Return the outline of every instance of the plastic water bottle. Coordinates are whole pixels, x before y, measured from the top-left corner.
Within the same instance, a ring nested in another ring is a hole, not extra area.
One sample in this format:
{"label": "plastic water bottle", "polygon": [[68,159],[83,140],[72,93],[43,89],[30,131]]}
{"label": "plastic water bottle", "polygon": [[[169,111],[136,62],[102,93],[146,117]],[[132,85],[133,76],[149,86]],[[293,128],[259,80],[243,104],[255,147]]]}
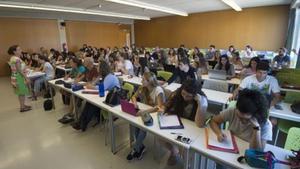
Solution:
{"label": "plastic water bottle", "polygon": [[104,97],[105,96],[104,83],[103,82],[99,82],[98,86],[99,94],[100,97]]}

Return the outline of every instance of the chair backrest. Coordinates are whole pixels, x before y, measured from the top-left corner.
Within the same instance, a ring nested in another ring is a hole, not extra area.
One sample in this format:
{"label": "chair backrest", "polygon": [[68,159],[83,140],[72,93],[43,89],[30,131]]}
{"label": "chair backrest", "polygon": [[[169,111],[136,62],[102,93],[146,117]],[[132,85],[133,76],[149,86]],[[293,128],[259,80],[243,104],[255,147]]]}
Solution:
{"label": "chair backrest", "polygon": [[134,90],[134,86],[133,85],[128,83],[124,83],[124,84],[122,88],[126,90],[128,90],[128,95],[126,96],[130,99],[132,97]]}
{"label": "chair backrest", "polygon": [[203,84],[203,88],[215,90],[223,92],[228,92],[228,83],[224,82],[209,80],[205,80]]}
{"label": "chair backrest", "polygon": [[292,103],[291,104],[295,102],[296,101],[300,101],[300,94],[297,92],[295,92],[287,91],[285,97],[284,98],[284,102],[288,103]]}
{"label": "chair backrest", "polygon": [[286,83],[289,84],[300,86],[300,69],[283,69],[279,71],[276,75],[276,77],[280,85],[282,85]]}
{"label": "chair backrest", "polygon": [[162,78],[166,81],[167,81],[172,77],[173,73],[172,72],[162,71],[157,71],[157,77],[161,77]]}
{"label": "chair backrest", "polygon": [[288,150],[299,150],[300,148],[300,128],[295,127],[291,127],[293,128],[290,128],[288,133],[284,148]]}

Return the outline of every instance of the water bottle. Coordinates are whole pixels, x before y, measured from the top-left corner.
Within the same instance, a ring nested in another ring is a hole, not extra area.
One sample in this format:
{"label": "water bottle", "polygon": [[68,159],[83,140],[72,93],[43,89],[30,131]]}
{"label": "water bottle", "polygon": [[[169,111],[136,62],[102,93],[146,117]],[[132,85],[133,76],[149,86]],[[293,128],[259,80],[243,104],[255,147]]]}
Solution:
{"label": "water bottle", "polygon": [[105,96],[104,83],[103,82],[99,82],[98,86],[99,94],[100,97],[104,97]]}

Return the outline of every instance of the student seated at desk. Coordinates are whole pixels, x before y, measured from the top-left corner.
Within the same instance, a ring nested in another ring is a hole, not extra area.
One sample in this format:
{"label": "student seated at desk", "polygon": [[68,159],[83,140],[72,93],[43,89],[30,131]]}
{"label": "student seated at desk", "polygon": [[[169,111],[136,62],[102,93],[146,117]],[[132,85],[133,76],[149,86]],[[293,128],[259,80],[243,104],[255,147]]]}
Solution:
{"label": "student seated at desk", "polygon": [[280,88],[278,82],[276,78],[267,74],[269,69],[269,64],[265,62],[259,62],[256,68],[256,74],[247,77],[241,81],[241,83],[237,89],[235,90],[231,99],[235,99],[238,95],[240,89],[241,90],[246,89],[257,90],[265,94],[270,104],[270,106],[274,106],[276,104],[280,101]]}
{"label": "student seated at desk", "polygon": [[[142,82],[142,86],[138,89],[131,99],[134,104],[137,105],[137,101],[138,97],[141,101],[141,102],[151,106],[153,106],[154,107],[146,110],[141,110],[137,113],[139,114],[156,112],[162,109],[165,101],[165,95],[163,90],[159,85],[155,76],[154,73],[149,72],[145,72],[143,76]],[[141,160],[143,157],[144,152],[145,154],[146,149],[143,143],[144,140],[146,136],[146,132],[141,129],[138,128],[133,126],[130,126],[134,134],[135,140],[132,151],[128,154],[127,159],[129,161],[136,159]]]}
{"label": "student seated at desk", "polygon": [[227,76],[230,78],[234,77],[235,75],[235,71],[234,67],[229,61],[229,59],[227,55],[223,55],[219,58],[219,62],[215,65],[214,69],[217,70],[222,70],[226,71]]}
{"label": "student seated at desk", "polygon": [[232,45],[231,44],[228,48],[228,51],[226,53],[229,58],[232,58],[234,54],[234,53],[238,53],[238,51],[236,51],[235,47]]}
{"label": "student seated at desk", "polygon": [[208,60],[214,60],[214,59],[216,56],[216,50],[215,45],[210,45],[208,51],[205,56],[205,59]]}
{"label": "student seated at desk", "polygon": [[242,70],[243,69],[243,65],[241,59],[239,55],[239,52],[233,52],[235,53],[231,53],[232,58],[231,56],[231,62],[234,67],[235,70]]}
{"label": "student seated at desk", "polygon": [[196,73],[196,69],[191,66],[188,58],[187,57],[183,57],[180,61],[179,59],[179,64],[178,68],[174,71],[172,77],[167,81],[168,83],[169,84],[173,82],[183,83],[186,79],[197,79]]}
{"label": "student seated at desk", "polygon": [[[92,118],[94,117],[98,118],[98,122],[100,122],[99,116],[100,118],[100,113],[101,109],[98,107],[92,104],[87,102],[82,112],[78,122],[73,123],[72,126],[75,130],[87,131],[86,130],[88,125]],[[104,90],[107,91],[112,89],[115,87],[120,87],[119,79],[112,73],[111,74],[111,69],[108,64],[108,63],[103,60],[100,60],[99,65],[99,73],[100,77],[98,77],[103,79],[104,86]],[[91,89],[96,89],[96,81],[93,82],[95,83],[87,83],[86,88]]]}
{"label": "student seated at desk", "polygon": [[[195,122],[195,124],[199,127],[203,127],[205,123],[205,115],[207,110],[208,104],[207,98],[202,90],[201,84],[198,81],[190,79],[184,82],[182,86],[173,93],[172,94],[169,99],[164,109],[164,112],[168,114],[175,114],[182,118],[188,119]],[[177,161],[179,158],[179,150],[177,146],[166,142],[164,142],[164,144],[169,151],[171,152],[170,156],[168,160],[168,165],[175,165]]]}
{"label": "student seated at desk", "polygon": [[250,59],[257,56],[255,52],[254,52],[252,47],[249,45],[248,44],[245,48],[245,52],[244,50],[241,54],[242,61],[244,65],[247,65],[249,63]]}
{"label": "student seated at desk", "polygon": [[275,68],[289,68],[290,66],[290,57],[287,53],[287,49],[285,48],[280,48],[277,56],[275,56],[272,62],[272,66]]}
{"label": "student seated at desk", "polygon": [[240,91],[236,106],[236,108],[230,108],[223,111],[220,114],[213,117],[210,125],[215,134],[217,135],[218,141],[222,142],[226,139],[226,135],[224,135],[219,127],[222,123],[229,122],[228,130],[229,130],[236,136],[248,142],[249,142],[249,148],[254,149],[261,150],[263,151],[265,146],[267,142],[272,140],[272,125],[268,118],[268,102],[264,95],[261,92],[253,90],[245,89]]}
{"label": "student seated at desk", "polygon": [[172,65],[176,67],[178,66],[178,58],[176,52],[174,48],[170,48],[168,54],[168,63],[166,64],[171,65]]}
{"label": "student seated at desk", "polygon": [[[74,83],[77,83],[84,80],[86,69],[82,64],[81,60],[75,57],[73,57],[70,61],[71,66],[72,68],[71,72],[64,77],[65,81],[66,80],[69,78],[70,78],[74,79]],[[69,105],[69,113],[65,114],[62,118],[58,120],[61,123],[66,124],[71,122],[75,120],[74,119],[73,109],[75,105],[73,105],[73,102],[70,97],[71,96],[70,93],[69,93],[62,90],[61,91],[63,102],[65,105]]]}
{"label": "student seated at desk", "polygon": [[206,74],[208,74],[208,64],[204,58],[204,57],[202,53],[199,53],[194,59],[193,67],[194,66],[196,68],[197,80],[201,80],[202,75],[201,77],[201,75]]}
{"label": "student seated at desk", "polygon": [[41,71],[45,73],[45,78],[44,76],[40,77],[39,78],[34,80],[32,95],[32,99],[35,100],[37,100],[37,94],[41,91],[41,87],[45,82],[46,81],[54,79],[55,74],[53,66],[49,63],[49,61],[47,57],[42,55],[39,55],[39,63],[41,64],[42,68],[42,70]]}
{"label": "student seated at desk", "polygon": [[251,58],[251,59],[248,65],[241,71],[240,75],[241,79],[243,79],[248,76],[255,74],[256,74],[256,69],[257,65],[260,61],[259,57],[255,57]]}
{"label": "student seated at desk", "polygon": [[[233,92],[233,96],[229,99],[235,99],[238,95],[239,90],[240,90],[246,89],[257,90],[261,92],[265,95],[269,102],[269,107],[272,107],[279,103],[281,99],[280,92],[280,88],[278,82],[276,78],[267,74],[269,69],[270,69],[269,64],[266,62],[259,62],[257,66],[256,73],[256,74],[249,76],[242,80],[240,86]],[[275,125],[277,124],[277,120],[275,118],[271,118],[272,124]]]}

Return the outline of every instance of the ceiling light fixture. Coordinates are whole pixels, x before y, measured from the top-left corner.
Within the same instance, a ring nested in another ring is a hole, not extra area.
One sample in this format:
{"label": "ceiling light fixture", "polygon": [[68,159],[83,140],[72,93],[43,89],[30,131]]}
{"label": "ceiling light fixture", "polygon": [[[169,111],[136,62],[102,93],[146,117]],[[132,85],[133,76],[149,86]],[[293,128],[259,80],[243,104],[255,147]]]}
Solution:
{"label": "ceiling light fixture", "polygon": [[37,10],[50,11],[62,12],[73,13],[83,14],[94,15],[106,16],[113,17],[124,18],[142,20],[150,20],[150,17],[144,16],[131,15],[127,14],[118,13],[103,11],[95,10],[91,10],[76,8],[62,8],[64,7],[46,5],[42,5],[27,3],[9,3],[1,1],[0,2],[0,7],[10,8],[27,9]]}
{"label": "ceiling light fixture", "polygon": [[147,3],[139,1],[133,0],[105,0],[107,1],[121,4],[126,5],[138,7],[153,10],[168,13],[183,16],[188,16],[188,13],[186,12],[181,11],[170,8],[160,6]]}
{"label": "ceiling light fixture", "polygon": [[223,2],[232,8],[236,11],[242,11],[242,8],[233,0],[222,0]]}

